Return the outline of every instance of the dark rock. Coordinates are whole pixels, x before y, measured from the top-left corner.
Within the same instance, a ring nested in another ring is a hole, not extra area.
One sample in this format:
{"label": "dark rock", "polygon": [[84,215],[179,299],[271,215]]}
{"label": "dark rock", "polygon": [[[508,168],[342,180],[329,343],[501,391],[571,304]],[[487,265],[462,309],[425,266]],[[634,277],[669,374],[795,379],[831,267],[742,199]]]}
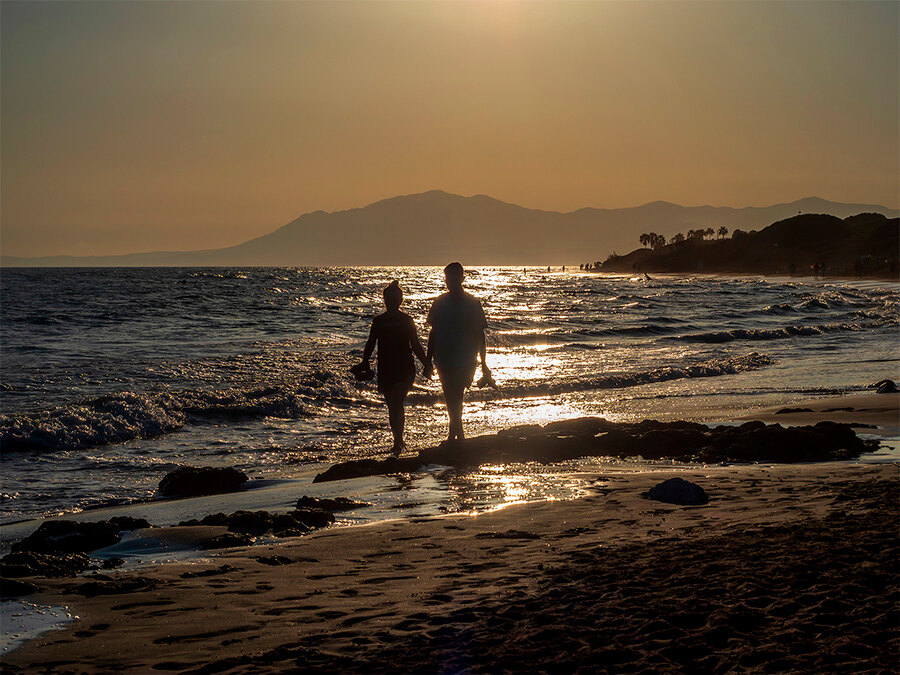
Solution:
{"label": "dark rock", "polygon": [[231,467],[180,467],[165,476],[160,482],[159,491],[161,495],[185,497],[236,492],[248,478],[244,473]]}
{"label": "dark rock", "polygon": [[294,518],[296,522],[309,528],[316,528],[325,527],[331,524],[336,520],[332,513],[319,509],[299,508],[288,514]]}
{"label": "dark rock", "polygon": [[301,522],[292,514],[277,514],[273,519],[272,530],[275,537],[287,537],[300,536],[309,532],[312,528]]}
{"label": "dark rock", "polygon": [[519,425],[498,431],[496,436],[523,437],[536,433],[540,433],[544,430],[539,424],[526,424],[524,425]]}
{"label": "dark rock", "polygon": [[298,537],[307,534],[310,530],[298,524],[297,526],[285,529],[273,530],[273,536],[280,538]]}
{"label": "dark rock", "polygon": [[876,393],[880,394],[887,393],[896,393],[900,391],[894,381],[889,379],[885,379],[875,383],[870,387],[876,389]]}
{"label": "dark rock", "polygon": [[601,418],[581,418],[550,423],[546,426],[526,425],[456,443],[445,443],[420,451],[418,457],[358,460],[336,464],[314,478],[315,482],[420,471],[426,466],[435,464],[464,468],[491,462],[559,462],[586,456],[643,457],[647,459],[670,459],[687,462],[697,461],[714,463],[730,461],[751,462],[802,462],[850,459],[873,449],[868,442],[859,439],[848,424],[826,423],[802,427],[785,427],[753,421],[737,426],[719,425],[714,428],[688,421],[662,422],[647,419],[639,423],[614,423]]}
{"label": "dark rock", "polygon": [[251,544],[253,540],[250,536],[243,534],[238,534],[229,532],[207,540],[202,543],[203,549],[215,549],[247,546]]}
{"label": "dark rock", "polygon": [[606,431],[614,425],[603,418],[599,417],[583,417],[569,420],[561,420],[549,423],[542,428],[543,432],[559,435],[586,436],[594,436],[602,431]]}
{"label": "dark rock", "polygon": [[417,458],[404,458],[390,457],[383,460],[367,459],[349,461],[334,465],[324,472],[315,476],[314,483],[360,477],[372,475],[387,475],[395,473],[408,473],[416,471],[424,464]]}
{"label": "dark rock", "polygon": [[199,524],[207,526],[227,526],[229,521],[229,516],[220,512],[219,513],[207,515],[199,521]]}
{"label": "dark rock", "polygon": [[647,496],[651,499],[668,503],[683,505],[697,505],[709,503],[708,497],[702,487],[679,477],[674,477],[660,483],[649,490]]}
{"label": "dark rock", "polygon": [[118,557],[113,557],[103,560],[101,565],[102,569],[113,569],[119,567],[125,563],[125,559]]}
{"label": "dark rock", "polygon": [[264,534],[272,529],[272,514],[265,511],[239,511],[230,515],[227,520],[228,531],[243,534],[247,534],[256,536]]}
{"label": "dark rock", "polygon": [[805,462],[846,459],[857,456],[868,449],[865,443],[858,438],[850,425],[831,422],[820,422],[814,426],[786,427],[777,424],[756,426],[746,431],[746,425],[737,428],[734,432],[724,434],[714,440],[703,458],[707,461],[735,460],[742,461]]}
{"label": "dark rock", "polygon": [[38,591],[38,587],[27,581],[16,579],[11,579],[0,577],[0,598],[14,598],[29,595]]}
{"label": "dark rock", "polygon": [[623,457],[638,454],[635,450],[636,444],[636,436],[623,429],[616,428],[601,434],[594,441],[593,446],[597,454]]}
{"label": "dark rock", "polygon": [[110,518],[108,522],[118,528],[119,531],[130,531],[149,528],[153,526],[144,518],[136,518],[128,516],[119,516]]}
{"label": "dark rock", "polygon": [[52,577],[74,576],[88,569],[90,562],[89,558],[82,553],[60,554],[53,554],[30,552],[13,552],[0,559],[0,575],[7,577],[39,576]]}
{"label": "dark rock", "polygon": [[654,429],[635,438],[630,445],[632,452],[640,455],[647,459],[657,459],[692,453],[706,446],[709,442],[709,438],[703,433],[690,429]]}
{"label": "dark rock", "polygon": [[277,536],[299,536],[315,528],[324,527],[334,522],[334,515],[330,512],[315,508],[301,508],[287,513],[273,514],[263,511],[239,511],[229,515],[221,513],[208,515],[201,520],[200,524],[210,526],[226,526],[230,533],[258,536],[271,531]]}
{"label": "dark rock", "polygon": [[338,512],[371,506],[368,502],[357,501],[342,497],[334,498],[319,498],[303,496],[296,503],[296,508],[310,508],[319,509],[331,512]]}
{"label": "dark rock", "polygon": [[37,531],[12,546],[12,551],[27,551],[49,553],[61,552],[65,553],[84,552],[106,547],[118,543],[120,536],[117,526],[107,521],[82,523],[65,520],[52,520],[43,522]]}
{"label": "dark rock", "polygon": [[272,566],[280,566],[294,563],[296,561],[284,556],[276,555],[271,556],[258,556],[253,558],[262,564]]}
{"label": "dark rock", "polygon": [[202,570],[195,572],[185,572],[179,575],[182,579],[207,577],[212,576],[216,576],[229,573],[239,569],[229,564],[223,564],[217,568],[213,568]]}
{"label": "dark rock", "polygon": [[756,420],[757,421],[750,421],[743,424],[738,427],[738,430],[745,432],[766,428],[766,424],[764,422]]}

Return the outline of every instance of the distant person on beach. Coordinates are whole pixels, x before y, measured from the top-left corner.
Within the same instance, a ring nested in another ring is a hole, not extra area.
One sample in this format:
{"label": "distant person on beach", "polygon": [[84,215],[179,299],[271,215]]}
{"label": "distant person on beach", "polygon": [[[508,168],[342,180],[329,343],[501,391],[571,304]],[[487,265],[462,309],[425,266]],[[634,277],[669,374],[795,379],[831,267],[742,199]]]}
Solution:
{"label": "distant person on beach", "polygon": [[386,311],[373,319],[368,340],[365,345],[362,362],[352,370],[362,372],[369,371],[369,361],[377,342],[377,382],[379,392],[383,395],[388,408],[390,425],[393,435],[392,453],[398,455],[406,448],[403,438],[405,420],[404,403],[415,379],[416,371],[413,355],[417,356],[427,371],[430,370],[425,352],[419,340],[414,321],[410,316],[399,309],[403,299],[403,292],[395,279],[382,291]]}
{"label": "distant person on beach", "polygon": [[[463,290],[464,270],[460,262],[452,262],[444,268],[445,280],[448,291],[434,300],[426,321],[431,327],[428,339],[427,358],[429,364],[433,361],[439,375],[449,418],[449,442],[464,440],[462,417],[464,390],[472,384],[479,356],[483,376],[479,383],[494,383],[486,363],[486,346],[484,332],[486,320],[480,300]],[[425,374],[431,374],[428,367]]]}

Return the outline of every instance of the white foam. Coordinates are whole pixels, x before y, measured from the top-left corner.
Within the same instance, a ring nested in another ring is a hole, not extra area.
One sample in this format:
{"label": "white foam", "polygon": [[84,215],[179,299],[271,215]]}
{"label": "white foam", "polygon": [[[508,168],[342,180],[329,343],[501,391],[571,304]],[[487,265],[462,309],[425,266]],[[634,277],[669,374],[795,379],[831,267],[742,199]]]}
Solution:
{"label": "white foam", "polygon": [[67,624],[79,618],[68,607],[40,605],[20,600],[5,600],[0,603],[0,655],[5,655],[33,639],[47,632],[64,628]]}

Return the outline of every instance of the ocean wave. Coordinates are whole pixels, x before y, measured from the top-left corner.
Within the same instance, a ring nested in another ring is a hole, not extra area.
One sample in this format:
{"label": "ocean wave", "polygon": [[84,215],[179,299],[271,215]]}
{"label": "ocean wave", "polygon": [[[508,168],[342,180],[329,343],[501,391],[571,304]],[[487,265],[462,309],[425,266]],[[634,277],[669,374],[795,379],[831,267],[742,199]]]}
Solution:
{"label": "ocean wave", "polygon": [[61,407],[51,411],[0,416],[0,451],[49,450],[79,449],[91,446],[115,443],[142,437],[150,437],[178,429],[184,425],[185,417],[182,412],[149,395],[127,392],[104,396],[83,403]]}
{"label": "ocean wave", "polygon": [[772,329],[734,329],[722,331],[716,331],[663,338],[666,339],[698,343],[724,343],[739,340],[749,340],[753,341],[785,339],[789,338],[820,335],[831,332],[865,330],[861,325],[841,323],[843,324],[835,324],[811,326],[789,326]]}
{"label": "ocean wave", "polygon": [[[507,399],[554,395],[584,391],[622,388],[686,378],[699,378],[720,376],[758,369],[774,363],[769,356],[755,352],[745,355],[711,360],[689,365],[665,367],[645,371],[611,374],[605,373],[548,381],[503,381],[497,389],[473,389],[466,395],[469,400]],[[406,399],[413,404],[429,404],[441,399],[441,394],[434,392],[415,392]]]}
{"label": "ocean wave", "polygon": [[776,314],[793,313],[797,311],[792,305],[785,303],[778,303],[780,304],[770,305],[765,307],[762,311],[765,313]]}
{"label": "ocean wave", "polygon": [[49,451],[76,450],[158,436],[181,428],[188,424],[212,417],[217,418],[273,417],[287,419],[296,419],[312,415],[315,405],[374,405],[354,390],[349,380],[328,371],[311,371],[295,382],[264,387],[215,390],[190,390],[149,394],[123,392],[40,412],[0,415],[0,451]]}
{"label": "ocean wave", "polygon": [[564,344],[551,349],[567,349],[571,347],[585,347],[583,340],[592,338],[647,337],[659,336],[672,333],[676,328],[670,325],[663,325],[665,322],[638,325],[604,328],[587,328],[563,331],[520,333],[513,332],[505,333],[493,333],[488,336],[488,346],[505,347],[513,347],[543,345],[556,345],[560,343],[568,343],[574,339],[575,344]]}
{"label": "ocean wave", "polygon": [[612,328],[588,330],[577,331],[573,333],[576,336],[582,336],[586,335],[599,337],[614,336],[646,336],[663,335],[674,331],[671,326],[649,323],[650,324]]}

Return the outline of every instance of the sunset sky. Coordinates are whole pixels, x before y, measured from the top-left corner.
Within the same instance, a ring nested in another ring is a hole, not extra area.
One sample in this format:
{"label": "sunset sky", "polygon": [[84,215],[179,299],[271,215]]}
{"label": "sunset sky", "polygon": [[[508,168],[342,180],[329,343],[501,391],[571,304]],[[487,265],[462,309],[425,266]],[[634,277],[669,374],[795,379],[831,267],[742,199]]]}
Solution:
{"label": "sunset sky", "polygon": [[225,247],[271,231],[307,211],[355,208],[386,197],[437,188],[465,195],[481,193],[532,208],[628,207],[659,199],[690,205],[763,206],[814,195],[838,201],[900,206],[900,46],[900,3],[894,2],[208,2],[4,2],[2,10],[2,249],[6,255],[98,254]]}

